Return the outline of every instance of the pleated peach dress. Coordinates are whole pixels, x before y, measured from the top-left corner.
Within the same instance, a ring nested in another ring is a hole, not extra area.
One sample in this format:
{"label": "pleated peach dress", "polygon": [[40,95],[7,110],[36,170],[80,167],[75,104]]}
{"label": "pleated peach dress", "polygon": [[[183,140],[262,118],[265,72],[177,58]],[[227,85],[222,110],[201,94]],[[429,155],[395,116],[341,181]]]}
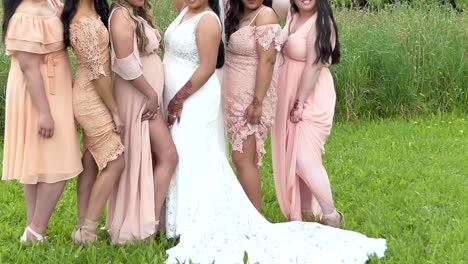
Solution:
{"label": "pleated peach dress", "polygon": [[[307,52],[315,52],[314,41],[308,45],[307,38],[310,30],[316,35],[316,13],[294,33],[289,34],[289,22],[293,26],[297,19],[297,13],[286,25],[283,32],[285,43],[283,50],[283,54],[279,54],[279,70],[277,94],[278,100],[275,123],[272,129],[272,152],[275,183],[280,207],[286,218],[293,221],[302,221],[301,211],[305,210],[313,212],[314,216],[320,217],[322,213],[318,201],[323,205],[333,208],[333,201],[327,173],[322,164],[322,157],[326,140],[331,131],[336,98],[332,76],[328,68],[322,69],[316,85],[304,105],[303,120],[296,124],[292,123],[289,118],[289,114],[294,104],[304,68],[305,68]],[[306,176],[302,171],[306,170],[315,172]]]}
{"label": "pleated peach dress", "polygon": [[[63,26],[57,14],[50,16],[41,16],[24,13],[16,13],[10,20],[6,37],[6,54],[11,57],[11,62],[6,91],[5,133],[2,180],[17,180],[24,184],[53,183],[69,179],[78,175],[82,170],[80,147],[73,114],[72,99],[72,75],[70,61],[63,43]],[[28,90],[26,80],[16,57],[18,51],[26,52],[43,55],[43,62],[40,67],[44,85],[52,116],[54,120],[54,135],[50,138],[43,138],[38,133],[38,113],[33,104]]]}
{"label": "pleated peach dress", "polygon": [[[155,216],[153,167],[149,129],[149,121],[141,121],[147,100],[145,96],[132,85],[128,80],[134,80],[143,74],[145,78],[157,93],[160,104],[162,104],[162,99],[164,83],[164,73],[162,63],[157,53],[161,38],[159,32],[148,24],[144,19],[140,18],[144,23],[146,36],[149,41],[144,53],[140,53],[138,49],[136,33],[134,34],[133,53],[128,58],[117,59],[112,48],[111,53],[114,87],[114,95],[120,114],[125,125],[125,130],[123,134],[123,142],[127,151],[124,154],[126,165],[118,184],[109,198],[106,228],[110,234],[113,243],[121,244],[137,240],[143,240],[156,232],[155,227],[156,221]],[[109,19],[109,25],[115,11],[122,8],[114,8]],[[128,23],[132,23],[129,17]]]}

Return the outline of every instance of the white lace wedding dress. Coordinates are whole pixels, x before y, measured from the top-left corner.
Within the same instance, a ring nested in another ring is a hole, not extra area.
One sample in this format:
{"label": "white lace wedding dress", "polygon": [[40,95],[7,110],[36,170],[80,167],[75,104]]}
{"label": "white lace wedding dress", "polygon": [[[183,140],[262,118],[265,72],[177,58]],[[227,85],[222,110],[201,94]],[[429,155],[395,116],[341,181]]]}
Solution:
{"label": "white lace wedding dress", "polygon": [[[179,154],[179,163],[170,186],[167,202],[167,237],[172,238],[180,235],[180,241],[178,245],[168,250],[168,258],[166,263],[207,263],[232,264],[243,263],[244,256],[248,256],[249,263],[274,264],[301,263],[365,263],[369,254],[375,253],[380,257],[384,255],[387,243],[382,239],[371,239],[359,233],[329,227],[314,223],[293,222],[276,224],[271,224],[256,210],[247,197],[233,172],[223,151],[224,143],[218,140],[224,136],[218,125],[221,117],[220,106],[220,83],[214,74],[203,87],[185,101],[180,123],[176,123],[171,130],[172,135]],[[198,22],[203,15],[216,15],[211,12],[204,12],[181,23],[181,19],[188,10],[184,10],[169,27],[165,35],[166,49],[164,61],[166,82],[164,100],[166,105],[183,85],[189,80],[199,65],[199,58],[195,35]]]}

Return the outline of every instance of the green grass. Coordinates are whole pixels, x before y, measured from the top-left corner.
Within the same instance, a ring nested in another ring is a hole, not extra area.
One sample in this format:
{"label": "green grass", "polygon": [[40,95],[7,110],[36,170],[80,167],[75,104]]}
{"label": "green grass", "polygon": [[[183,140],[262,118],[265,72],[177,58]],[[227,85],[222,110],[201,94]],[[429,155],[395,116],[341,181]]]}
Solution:
{"label": "green grass", "polygon": [[[343,59],[342,64],[333,68],[338,96],[337,121],[327,145],[324,162],[330,176],[336,205],[346,216],[345,229],[355,230],[372,237],[385,237],[388,242],[387,254],[383,260],[373,259],[372,263],[465,263],[468,258],[466,249],[468,156],[468,120],[462,118],[468,112],[467,63],[468,37],[466,15],[433,5],[414,8],[404,5],[398,8],[388,7],[375,12],[339,9],[335,13],[340,27]],[[174,245],[176,241],[167,241],[162,235],[156,241],[125,246],[112,246],[105,231],[100,233],[101,242],[85,248],[77,247],[69,240],[76,216],[75,179],[68,184],[50,223],[48,241],[45,245],[29,246],[20,244],[18,240],[25,227],[25,211],[21,184],[0,181],[0,263],[163,263],[165,256],[164,250]],[[262,169],[263,181],[263,200],[265,216],[272,222],[284,221],[277,203],[271,171],[271,158],[267,155]],[[163,32],[175,16],[171,1],[156,0],[155,15],[158,26]],[[0,59],[0,99],[4,101],[4,90],[9,64],[2,45]],[[4,103],[0,102],[0,111],[3,116]],[[422,113],[426,118],[416,117]],[[391,117],[381,121],[380,117]]]}
{"label": "green grass", "polygon": [[[346,216],[345,229],[358,231],[372,237],[382,237],[387,239],[389,247],[383,260],[373,259],[372,263],[464,263],[468,258],[466,251],[467,204],[468,154],[468,120],[452,115],[444,115],[415,119],[408,121],[401,119],[378,121],[338,122],[335,126],[326,148],[324,162],[330,176],[336,205]],[[164,250],[174,245],[175,241],[168,241],[162,236],[156,241],[125,246],[112,246],[105,231],[100,232],[101,242],[84,248],[75,246],[69,238],[76,219],[75,179],[68,184],[50,223],[48,241],[45,245],[29,246],[20,244],[18,240],[25,226],[25,212],[21,185],[13,182],[0,182],[0,263],[163,263],[165,256]],[[274,222],[285,221],[278,208],[272,177],[271,158],[267,155],[262,169],[263,181],[263,203],[267,219]]]}

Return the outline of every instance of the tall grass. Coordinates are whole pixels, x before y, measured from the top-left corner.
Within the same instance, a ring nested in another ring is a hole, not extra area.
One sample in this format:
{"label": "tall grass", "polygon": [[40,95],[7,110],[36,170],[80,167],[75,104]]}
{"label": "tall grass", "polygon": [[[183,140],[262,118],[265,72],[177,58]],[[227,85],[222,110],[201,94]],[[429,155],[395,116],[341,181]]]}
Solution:
{"label": "tall grass", "polygon": [[334,0],[330,0],[334,4],[343,7],[365,7],[373,9],[381,9],[387,5],[391,5],[408,4],[414,7],[420,7],[425,5],[438,4],[445,4],[449,5],[453,1],[453,2],[458,10],[465,10],[468,5],[468,0]]}
{"label": "tall grass", "polygon": [[[452,10],[447,5],[429,4],[409,5],[401,4],[397,6],[386,6],[377,11],[348,9],[337,7],[335,13],[339,25],[342,48],[342,63],[333,69],[338,97],[336,118],[343,120],[354,120],[364,118],[376,118],[398,116],[407,117],[422,114],[457,111],[463,113],[468,113],[468,67],[467,63],[468,41],[467,17],[465,13]],[[156,22],[160,30],[164,31],[177,14],[170,0],[155,0],[154,7]],[[9,68],[9,60],[4,54],[4,46],[0,50],[0,133],[3,133],[4,102],[6,81]],[[420,4],[433,0],[420,0]]]}
{"label": "tall grass", "polygon": [[400,115],[409,116],[425,113],[458,111],[468,112],[468,66],[467,62],[468,42],[467,18],[464,14],[436,5],[430,5],[423,8],[415,8],[404,6],[391,7],[375,12],[341,9],[336,12],[342,46],[342,63],[334,68],[334,73],[338,97],[337,112],[338,118],[349,119],[387,117]]}

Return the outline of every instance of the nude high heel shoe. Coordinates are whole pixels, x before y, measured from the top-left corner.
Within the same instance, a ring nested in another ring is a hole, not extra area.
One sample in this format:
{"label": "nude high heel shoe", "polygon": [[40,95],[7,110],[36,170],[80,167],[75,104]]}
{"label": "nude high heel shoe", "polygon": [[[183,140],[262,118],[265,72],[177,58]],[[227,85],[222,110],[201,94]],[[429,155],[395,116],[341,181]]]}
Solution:
{"label": "nude high heel shoe", "polygon": [[344,222],[344,216],[340,211],[336,210],[334,212],[329,214],[323,215],[323,220],[325,225],[333,227],[337,227],[341,226]]}
{"label": "nude high heel shoe", "polygon": [[77,229],[73,234],[72,240],[77,244],[84,244],[97,241],[97,233],[96,235],[97,230],[98,222],[92,221],[88,219],[85,219],[82,226]]}

